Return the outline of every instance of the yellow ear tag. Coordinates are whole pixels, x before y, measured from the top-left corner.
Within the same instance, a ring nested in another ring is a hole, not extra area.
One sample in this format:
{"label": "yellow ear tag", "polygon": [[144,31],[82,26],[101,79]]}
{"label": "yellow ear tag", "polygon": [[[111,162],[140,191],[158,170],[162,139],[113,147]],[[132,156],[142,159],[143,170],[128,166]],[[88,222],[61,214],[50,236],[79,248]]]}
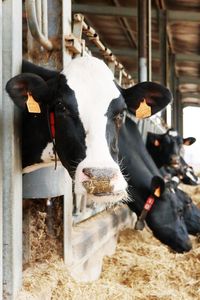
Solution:
{"label": "yellow ear tag", "polygon": [[34,99],[31,94],[27,93],[28,97],[26,104],[28,109],[28,112],[31,113],[41,113],[41,110],[39,105]]}
{"label": "yellow ear tag", "polygon": [[151,106],[150,106],[147,104],[145,98],[144,101],[140,103],[140,105],[136,111],[136,117],[142,119],[140,118],[145,118],[151,116]]}
{"label": "yellow ear tag", "polygon": [[160,187],[159,187],[155,189],[154,194],[155,196],[160,197]]}

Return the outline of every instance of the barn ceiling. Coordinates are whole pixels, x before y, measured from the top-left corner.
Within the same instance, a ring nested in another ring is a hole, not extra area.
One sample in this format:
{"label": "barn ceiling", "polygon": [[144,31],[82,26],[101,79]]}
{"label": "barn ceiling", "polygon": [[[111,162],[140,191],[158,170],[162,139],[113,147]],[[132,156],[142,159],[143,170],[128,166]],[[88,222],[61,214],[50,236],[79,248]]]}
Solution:
{"label": "barn ceiling", "polygon": [[[167,24],[168,44],[170,51],[174,56],[175,60],[175,73],[178,80],[178,88],[181,94],[182,102],[185,105],[200,105],[200,0],[152,0],[152,79],[158,81],[160,77],[162,61],[160,58],[160,51],[161,45],[159,35],[159,11],[166,11],[167,15]],[[72,11],[75,13],[80,13],[84,14],[86,20],[96,31],[101,39],[107,47],[111,49],[113,53],[126,69],[133,77],[137,81],[138,66],[137,57],[138,50],[137,9],[137,0],[77,0],[72,2]],[[95,55],[99,55],[98,49],[92,46],[92,51]],[[168,76],[170,77],[170,71]]]}

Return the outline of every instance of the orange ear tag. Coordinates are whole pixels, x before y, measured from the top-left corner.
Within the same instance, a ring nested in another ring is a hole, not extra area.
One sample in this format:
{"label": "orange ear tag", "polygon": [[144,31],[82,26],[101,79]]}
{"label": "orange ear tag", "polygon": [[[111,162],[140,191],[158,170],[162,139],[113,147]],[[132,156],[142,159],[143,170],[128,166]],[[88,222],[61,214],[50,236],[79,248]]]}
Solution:
{"label": "orange ear tag", "polygon": [[151,116],[151,106],[150,106],[147,104],[145,98],[144,101],[140,103],[140,105],[136,111],[136,117],[141,119],[144,118]]}
{"label": "orange ear tag", "polygon": [[31,113],[41,113],[41,110],[39,105],[34,99],[31,94],[27,93],[28,97],[26,104],[28,109],[28,112]]}
{"label": "orange ear tag", "polygon": [[155,189],[154,194],[155,196],[160,197],[160,187],[159,187]]}
{"label": "orange ear tag", "polygon": [[154,142],[154,144],[156,147],[160,146],[160,142],[156,139]]}

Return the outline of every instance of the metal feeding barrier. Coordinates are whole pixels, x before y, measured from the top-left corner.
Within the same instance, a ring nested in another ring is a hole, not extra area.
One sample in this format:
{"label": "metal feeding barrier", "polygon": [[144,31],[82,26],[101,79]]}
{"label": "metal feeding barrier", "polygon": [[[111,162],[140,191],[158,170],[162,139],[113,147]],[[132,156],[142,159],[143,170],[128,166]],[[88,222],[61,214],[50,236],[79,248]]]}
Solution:
{"label": "metal feeding barrier", "polygon": [[73,20],[74,18],[73,29],[72,34],[69,35],[65,37],[65,45],[67,49],[71,51],[73,55],[83,55],[84,52],[91,52],[85,44],[85,40],[81,39],[83,34],[100,50],[100,52],[106,61],[110,69],[115,73],[115,69],[119,72],[118,79],[119,84],[123,84],[122,80],[124,76],[124,82],[127,85],[133,85],[134,81],[131,75],[127,73],[127,72],[122,64],[118,61],[116,57],[109,48],[108,48],[104,45],[95,29],[90,26],[85,22],[84,17],[83,15],[79,14],[74,14]]}

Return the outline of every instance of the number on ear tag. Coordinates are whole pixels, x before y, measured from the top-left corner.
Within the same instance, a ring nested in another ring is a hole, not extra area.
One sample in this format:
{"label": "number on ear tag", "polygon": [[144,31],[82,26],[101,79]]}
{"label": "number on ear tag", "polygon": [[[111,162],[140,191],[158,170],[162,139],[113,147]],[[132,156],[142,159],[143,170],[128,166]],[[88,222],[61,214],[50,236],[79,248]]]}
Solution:
{"label": "number on ear tag", "polygon": [[28,112],[31,113],[41,113],[41,110],[39,105],[34,99],[31,94],[27,93],[28,97],[26,104],[28,109]]}
{"label": "number on ear tag", "polygon": [[147,104],[145,98],[144,101],[141,102],[139,107],[136,111],[136,117],[139,118],[145,118],[151,116],[151,106],[150,106]]}

